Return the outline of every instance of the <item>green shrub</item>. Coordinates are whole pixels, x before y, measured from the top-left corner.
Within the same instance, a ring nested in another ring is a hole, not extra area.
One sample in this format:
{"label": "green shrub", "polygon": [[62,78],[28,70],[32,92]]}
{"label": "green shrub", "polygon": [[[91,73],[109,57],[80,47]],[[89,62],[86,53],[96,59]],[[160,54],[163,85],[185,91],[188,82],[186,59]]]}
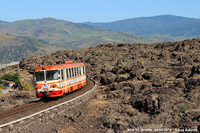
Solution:
{"label": "green shrub", "polygon": [[[19,73],[15,72],[17,73],[8,73],[6,74],[2,77],[0,79],[6,80],[13,81],[17,84],[16,85],[19,83],[20,77]],[[0,84],[2,82],[1,80]]]}
{"label": "green shrub", "polygon": [[13,105],[17,104],[16,103],[15,101],[11,100],[10,99],[10,104]]}

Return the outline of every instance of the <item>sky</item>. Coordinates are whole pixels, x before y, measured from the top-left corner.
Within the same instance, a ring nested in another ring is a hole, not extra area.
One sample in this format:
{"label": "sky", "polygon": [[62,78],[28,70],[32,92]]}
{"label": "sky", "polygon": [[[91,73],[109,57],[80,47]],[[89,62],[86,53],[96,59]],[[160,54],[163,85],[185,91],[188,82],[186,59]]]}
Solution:
{"label": "sky", "polygon": [[50,17],[79,23],[88,21],[93,22],[108,22],[125,19],[132,18],[141,17],[145,17],[170,14],[171,15],[181,16],[200,19],[200,10],[199,6],[200,4],[200,0],[0,0],[0,20],[12,22],[13,21],[27,19],[33,19]]}

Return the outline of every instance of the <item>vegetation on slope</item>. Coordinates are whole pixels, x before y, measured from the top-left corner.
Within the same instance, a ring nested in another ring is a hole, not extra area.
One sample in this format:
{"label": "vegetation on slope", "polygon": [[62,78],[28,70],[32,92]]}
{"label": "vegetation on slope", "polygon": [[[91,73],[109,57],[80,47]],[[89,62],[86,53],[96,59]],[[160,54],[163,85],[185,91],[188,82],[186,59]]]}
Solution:
{"label": "vegetation on slope", "polygon": [[15,83],[14,87],[17,87],[19,83],[20,79],[20,77],[19,73],[15,72],[17,73],[8,73],[4,75],[0,78],[0,84],[5,84],[5,81],[3,80],[14,81]]}
{"label": "vegetation on slope", "polygon": [[41,55],[54,51],[48,43],[42,40],[35,39],[27,37],[21,36],[16,36],[8,34],[0,34],[0,60],[1,64],[8,62],[17,61],[21,60],[21,58],[24,58],[30,56],[37,55]]}

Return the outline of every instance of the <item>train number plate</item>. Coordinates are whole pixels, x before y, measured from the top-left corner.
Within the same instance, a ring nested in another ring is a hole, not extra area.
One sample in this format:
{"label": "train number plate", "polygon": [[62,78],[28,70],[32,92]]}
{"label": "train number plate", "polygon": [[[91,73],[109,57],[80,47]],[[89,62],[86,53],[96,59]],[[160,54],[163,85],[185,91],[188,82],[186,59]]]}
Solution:
{"label": "train number plate", "polygon": [[47,90],[48,92],[48,88],[44,88],[45,93]]}
{"label": "train number plate", "polygon": [[45,86],[45,84],[42,89],[44,91],[48,91],[49,89],[49,85]]}

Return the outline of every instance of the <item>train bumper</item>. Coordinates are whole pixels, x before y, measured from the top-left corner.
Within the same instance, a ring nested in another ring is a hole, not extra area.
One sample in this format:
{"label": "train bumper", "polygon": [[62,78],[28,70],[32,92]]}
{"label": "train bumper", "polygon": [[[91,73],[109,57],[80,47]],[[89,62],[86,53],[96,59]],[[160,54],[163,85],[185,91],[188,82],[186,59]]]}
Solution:
{"label": "train bumper", "polygon": [[49,97],[50,96],[49,91],[45,91],[44,93],[43,91],[43,96],[45,97]]}
{"label": "train bumper", "polygon": [[40,92],[36,92],[36,94],[37,98],[41,98],[50,97],[56,97],[64,95],[63,94],[62,90],[58,90],[60,91],[50,91]]}

